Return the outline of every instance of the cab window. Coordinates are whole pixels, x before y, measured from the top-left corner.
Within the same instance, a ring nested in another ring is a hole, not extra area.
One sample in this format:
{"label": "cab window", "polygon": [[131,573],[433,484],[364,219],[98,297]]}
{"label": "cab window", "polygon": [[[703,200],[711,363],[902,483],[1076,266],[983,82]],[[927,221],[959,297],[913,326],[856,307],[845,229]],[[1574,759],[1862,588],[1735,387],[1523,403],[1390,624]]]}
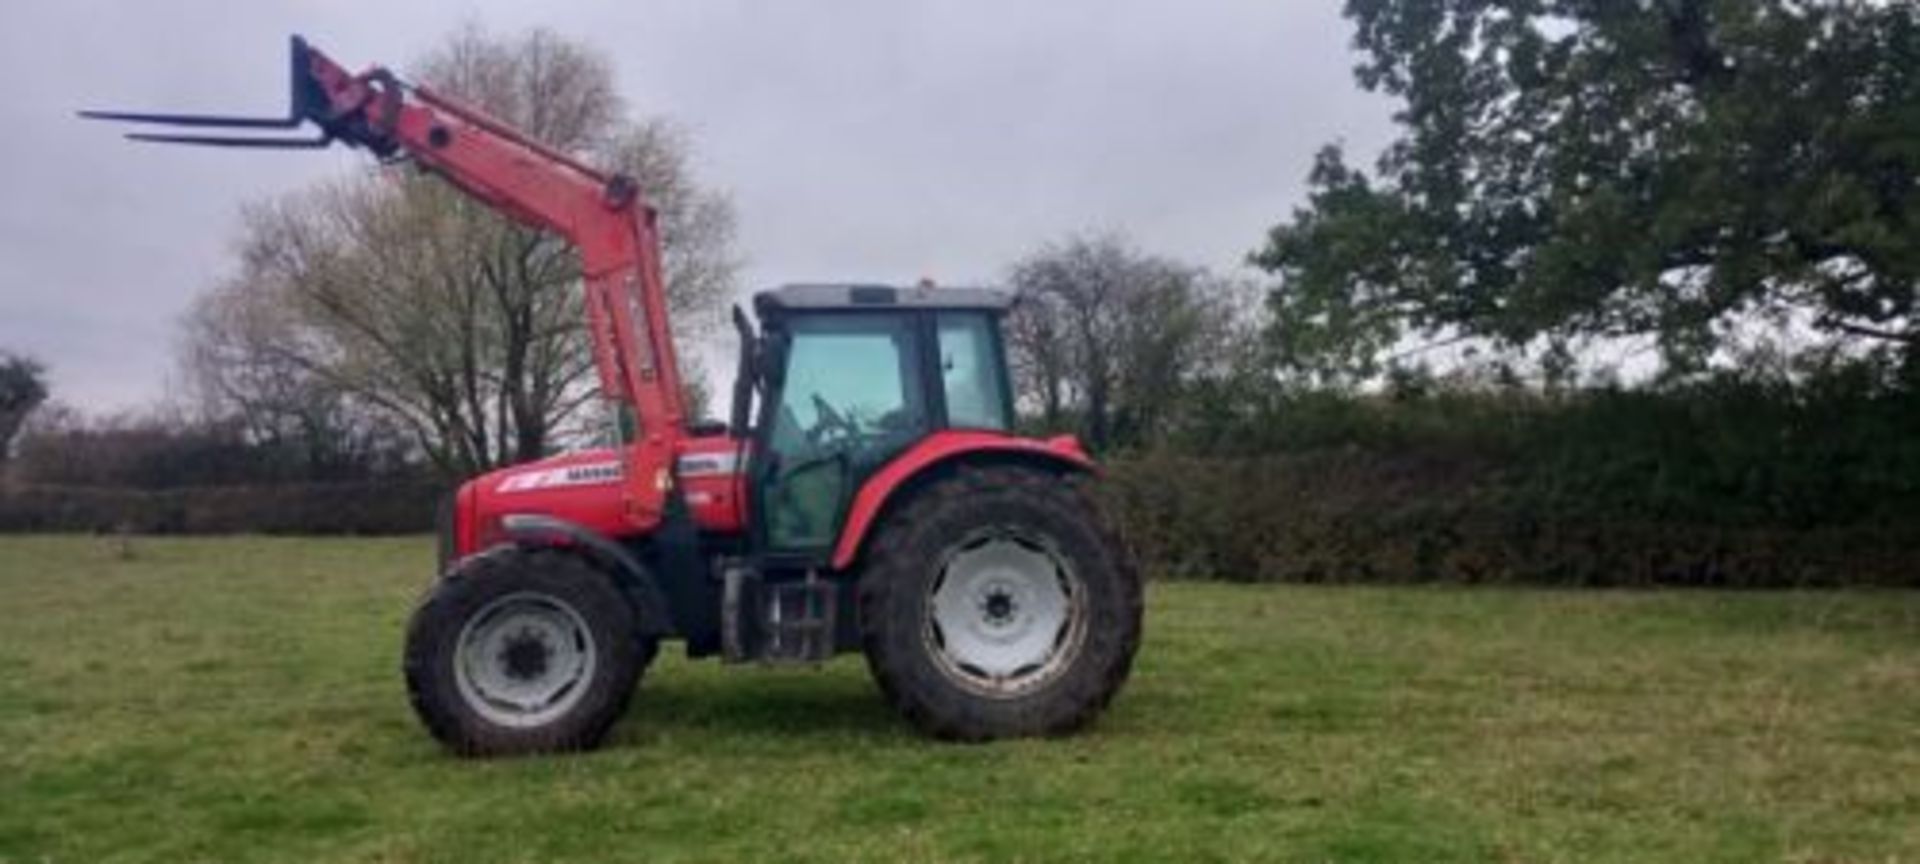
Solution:
{"label": "cab window", "polygon": [[993,319],[983,313],[942,313],[937,320],[940,371],[945,395],[948,426],[1005,431],[1011,427],[1006,386]]}
{"label": "cab window", "polygon": [[900,315],[812,315],[791,322],[785,377],[771,427],[772,472],[765,493],[769,545],[776,550],[800,550],[823,547],[836,538],[842,507],[859,480],[924,434],[928,422],[920,382],[919,344],[911,321]]}

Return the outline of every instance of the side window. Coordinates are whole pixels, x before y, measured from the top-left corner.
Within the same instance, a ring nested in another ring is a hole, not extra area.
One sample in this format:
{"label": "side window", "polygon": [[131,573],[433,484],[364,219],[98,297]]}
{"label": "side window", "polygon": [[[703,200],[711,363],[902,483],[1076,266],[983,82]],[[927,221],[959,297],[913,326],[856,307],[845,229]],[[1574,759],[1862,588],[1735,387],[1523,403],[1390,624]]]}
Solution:
{"label": "side window", "polygon": [[993,320],[985,313],[950,313],[939,315],[937,324],[939,354],[949,427],[1006,430],[1012,425],[1007,413],[1006,383],[996,344]]}
{"label": "side window", "polygon": [[794,323],[781,404],[773,433],[777,449],[885,449],[894,439],[911,440],[924,425],[924,412],[913,384],[917,375],[911,329],[904,320],[895,317],[837,315],[803,319]]}

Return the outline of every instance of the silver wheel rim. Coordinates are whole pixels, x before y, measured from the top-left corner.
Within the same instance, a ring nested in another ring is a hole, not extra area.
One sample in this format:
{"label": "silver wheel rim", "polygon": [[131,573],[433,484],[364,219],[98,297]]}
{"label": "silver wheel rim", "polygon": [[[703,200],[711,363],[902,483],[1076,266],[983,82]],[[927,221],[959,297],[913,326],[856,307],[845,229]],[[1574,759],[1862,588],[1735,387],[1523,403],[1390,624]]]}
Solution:
{"label": "silver wheel rim", "polygon": [[597,664],[594,639],[583,617],[570,605],[544,593],[522,592],[496,598],[470,617],[457,638],[453,664],[457,688],[468,706],[491,724],[516,728],[537,727],[563,716],[584,697]]}
{"label": "silver wheel rim", "polygon": [[999,698],[1015,697],[1044,686],[1069,667],[1084,638],[1085,593],[1077,575],[1052,545],[1009,532],[987,533],[957,545],[944,554],[927,600],[925,640],[936,664],[947,677],[974,693]]}

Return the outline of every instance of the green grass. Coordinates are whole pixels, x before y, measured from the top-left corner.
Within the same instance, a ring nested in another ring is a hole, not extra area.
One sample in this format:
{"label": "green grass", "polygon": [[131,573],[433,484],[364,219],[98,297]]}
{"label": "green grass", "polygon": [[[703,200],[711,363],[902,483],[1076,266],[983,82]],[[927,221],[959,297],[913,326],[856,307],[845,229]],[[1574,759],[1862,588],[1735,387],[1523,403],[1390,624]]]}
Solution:
{"label": "green grass", "polygon": [[972,859],[1414,861],[1920,861],[1920,593],[1619,592],[1156,585],[1150,597],[1148,637],[1130,686],[1095,730],[1072,739],[958,747],[918,739],[884,708],[856,657],[815,669],[725,668],[667,652],[603,752],[569,757],[471,763],[445,757],[413,722],[396,674],[401,626],[432,556],[426,540],[140,540],[130,561],[109,540],[67,537],[0,539],[0,863],[156,860],[260,861],[869,860]]}

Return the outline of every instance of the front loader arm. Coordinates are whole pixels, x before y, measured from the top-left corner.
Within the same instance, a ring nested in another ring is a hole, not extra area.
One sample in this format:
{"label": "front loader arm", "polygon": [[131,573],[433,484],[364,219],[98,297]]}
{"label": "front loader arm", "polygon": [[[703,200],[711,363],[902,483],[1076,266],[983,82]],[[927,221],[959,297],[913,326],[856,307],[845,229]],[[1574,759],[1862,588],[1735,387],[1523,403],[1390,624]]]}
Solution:
{"label": "front loader arm", "polygon": [[296,36],[292,42],[293,96],[289,117],[264,119],[112,112],[81,112],[87,117],[200,128],[292,129],[310,121],[321,130],[318,138],[133,133],[136,140],[235,147],[323,147],[335,142],[366,149],[382,158],[405,157],[494,209],[526,225],[561,234],[580,252],[590,331],[602,394],[634,411],[637,435],[625,455],[627,515],[639,530],[658,523],[673,480],[671,468],[686,417],[661,268],[657,215],[631,177],[599,171],[455,100],[423,86],[407,85],[381,67],[353,75]]}

